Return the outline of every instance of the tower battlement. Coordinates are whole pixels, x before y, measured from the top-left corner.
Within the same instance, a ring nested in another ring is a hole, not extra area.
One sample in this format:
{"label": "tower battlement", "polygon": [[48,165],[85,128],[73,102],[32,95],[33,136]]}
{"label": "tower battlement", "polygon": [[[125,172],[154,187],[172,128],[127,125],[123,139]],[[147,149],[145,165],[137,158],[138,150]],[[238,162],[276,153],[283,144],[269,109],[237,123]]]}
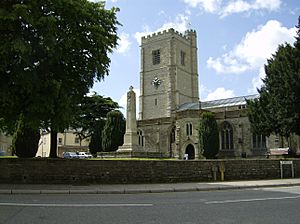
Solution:
{"label": "tower battlement", "polygon": [[173,28],[171,28],[169,29],[153,33],[142,37],[142,42],[149,41],[153,39],[166,37],[171,35],[175,35],[184,39],[188,40],[190,39],[190,35],[191,33],[196,34],[196,31],[192,29],[186,30],[185,33],[182,33],[178,31]]}

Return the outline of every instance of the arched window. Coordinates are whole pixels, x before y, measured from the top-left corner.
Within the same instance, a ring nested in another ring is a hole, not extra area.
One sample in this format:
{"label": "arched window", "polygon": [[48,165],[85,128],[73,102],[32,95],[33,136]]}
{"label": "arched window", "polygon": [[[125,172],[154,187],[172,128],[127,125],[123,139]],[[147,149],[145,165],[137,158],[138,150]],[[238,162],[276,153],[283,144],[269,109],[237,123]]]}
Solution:
{"label": "arched window", "polygon": [[186,126],[186,135],[188,136],[192,136],[193,132],[193,130],[192,123],[187,123]]}
{"label": "arched window", "polygon": [[138,130],[137,132],[138,138],[138,145],[140,146],[144,146],[144,138],[142,130]]}
{"label": "arched window", "polygon": [[231,124],[226,121],[222,123],[221,130],[221,149],[224,150],[229,150],[233,149],[233,130]]}

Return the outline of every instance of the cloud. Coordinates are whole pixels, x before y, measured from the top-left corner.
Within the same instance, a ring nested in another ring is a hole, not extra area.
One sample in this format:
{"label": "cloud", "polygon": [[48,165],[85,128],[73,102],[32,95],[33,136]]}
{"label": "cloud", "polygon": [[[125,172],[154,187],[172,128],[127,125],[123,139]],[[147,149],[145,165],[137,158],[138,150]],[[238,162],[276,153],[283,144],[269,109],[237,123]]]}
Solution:
{"label": "cloud", "polygon": [[202,8],[207,12],[213,13],[219,10],[220,6],[221,6],[222,0],[184,0],[185,3],[193,8],[198,7]]}
{"label": "cloud", "polygon": [[141,44],[141,37],[146,36],[152,33],[161,31],[166,30],[172,28],[176,29],[175,30],[180,32],[183,33],[188,29],[189,25],[189,16],[188,16],[184,14],[178,14],[175,19],[174,21],[164,23],[162,26],[154,31],[151,31],[151,30],[148,25],[145,25],[142,32],[136,32],[134,36],[139,44]]}
{"label": "cloud", "polygon": [[236,74],[260,69],[266,62],[266,59],[271,57],[271,56],[277,49],[279,44],[281,44],[285,42],[292,43],[295,41],[294,37],[296,34],[296,28],[288,28],[281,25],[278,21],[274,20],[270,20],[265,25],[257,27],[257,29],[247,33],[243,39],[233,49],[219,57],[215,58],[211,57],[207,60],[207,66],[215,70],[218,74],[234,73]]}
{"label": "cloud", "polygon": [[262,79],[266,78],[265,77],[265,75],[264,66],[262,66],[259,70],[258,75],[253,78],[252,79],[252,89],[251,87],[248,91],[249,94],[252,94],[257,93],[257,89],[261,87],[263,83]]}
{"label": "cloud", "polygon": [[219,13],[221,17],[224,17],[234,13],[240,13],[258,10],[262,10],[275,11],[279,9],[281,4],[281,0],[257,0],[250,3],[246,1],[240,0],[236,0],[238,1],[233,1],[231,2],[222,9]]}
{"label": "cloud", "polygon": [[254,0],[250,1],[242,0],[232,0],[228,1],[220,0],[184,0],[185,3],[189,6],[195,8],[199,8],[205,11],[205,12],[217,14],[222,18],[235,13],[241,13],[264,10],[273,11],[280,9],[281,4],[281,0]]}
{"label": "cloud", "polygon": [[[118,102],[119,106],[123,107],[120,109],[126,118],[127,99],[127,92],[129,91],[126,91],[121,97],[119,101]],[[140,89],[133,89],[136,95],[136,115],[138,119],[139,111],[139,103]]]}
{"label": "cloud", "polygon": [[200,84],[200,89],[199,87],[200,91],[200,98],[202,98],[202,96],[207,94],[211,91],[205,86],[206,85]]}
{"label": "cloud", "polygon": [[182,14],[178,14],[176,17],[174,22],[168,22],[164,24],[163,25],[163,26],[156,31],[154,32],[162,31],[171,28],[173,28],[178,31],[183,33],[184,32],[188,29],[189,23],[189,17],[186,15]]}
{"label": "cloud", "polygon": [[207,64],[208,68],[212,68],[213,69],[218,73],[226,73],[224,74],[230,73],[228,74],[235,73],[241,73],[247,71],[249,68],[249,66],[245,64],[241,64],[235,59],[230,55],[226,54],[225,54],[220,58],[221,57],[214,59],[211,57],[207,60]]}
{"label": "cloud", "polygon": [[152,33],[150,30],[149,26],[148,25],[144,25],[143,28],[143,32],[136,32],[134,36],[138,43],[141,44],[141,38],[144,36],[146,36]]}
{"label": "cloud", "polygon": [[212,92],[210,92],[204,100],[204,101],[208,101],[220,99],[231,98],[235,96],[234,91],[232,90],[226,90],[224,89],[226,88],[220,87],[218,88]]}
{"label": "cloud", "polygon": [[121,33],[119,37],[120,37],[119,41],[118,42],[118,46],[116,52],[119,53],[123,54],[123,53],[127,52],[130,48],[131,42],[129,40],[129,34],[123,33]]}

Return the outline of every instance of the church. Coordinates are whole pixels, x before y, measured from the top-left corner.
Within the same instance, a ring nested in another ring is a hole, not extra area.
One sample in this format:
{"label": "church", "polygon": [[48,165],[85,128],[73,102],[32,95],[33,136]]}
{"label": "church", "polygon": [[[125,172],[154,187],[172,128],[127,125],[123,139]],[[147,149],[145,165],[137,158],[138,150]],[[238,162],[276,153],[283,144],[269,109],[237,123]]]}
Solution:
{"label": "church", "polygon": [[135,97],[132,87],[128,94],[127,104],[132,104],[127,106],[127,118],[126,133],[124,139],[124,145],[117,151],[147,154],[156,154],[165,157],[183,159],[185,155],[190,159],[197,159],[202,158],[201,150],[199,146],[198,128],[200,123],[200,115],[205,111],[210,111],[214,113],[219,129],[219,149],[218,158],[255,157],[264,157],[270,148],[285,147],[286,143],[278,136],[274,135],[268,137],[252,133],[249,120],[247,116],[246,99],[254,99],[259,95],[251,95],[204,102],[199,100],[199,80],[197,60],[197,38],[195,30],[188,30],[183,34],[178,32],[171,28],[162,32],[155,33],[142,38],[141,43],[140,97],[139,102],[139,115],[136,121],[135,115],[135,100],[131,101]]}
{"label": "church", "polygon": [[[254,99],[259,95],[252,95],[209,101],[199,101],[199,83],[197,51],[197,38],[195,30],[188,30],[183,34],[178,32],[171,28],[162,32],[155,33],[142,38],[141,43],[140,97],[139,102],[139,113],[136,117],[136,102],[135,95],[132,86],[127,95],[127,109],[126,132],[124,136],[124,143],[117,151],[120,156],[147,157],[158,157],[182,159],[187,156],[189,160],[203,158],[201,149],[199,145],[199,136],[198,131],[201,115],[205,110],[214,113],[219,128],[219,151],[217,158],[264,157],[272,149],[288,147],[287,142],[281,137],[277,135],[265,136],[252,133],[249,120],[247,116],[246,99]],[[67,145],[73,150],[84,147],[88,151],[88,143],[80,144],[75,135],[71,133],[67,140],[66,132],[58,135],[58,154],[61,155],[63,147]],[[48,156],[50,147],[46,145],[51,141],[42,136],[41,142],[37,156]],[[0,133],[0,151],[7,152],[11,142],[6,139]],[[300,146],[300,140],[299,136],[294,139],[295,148],[299,150]]]}

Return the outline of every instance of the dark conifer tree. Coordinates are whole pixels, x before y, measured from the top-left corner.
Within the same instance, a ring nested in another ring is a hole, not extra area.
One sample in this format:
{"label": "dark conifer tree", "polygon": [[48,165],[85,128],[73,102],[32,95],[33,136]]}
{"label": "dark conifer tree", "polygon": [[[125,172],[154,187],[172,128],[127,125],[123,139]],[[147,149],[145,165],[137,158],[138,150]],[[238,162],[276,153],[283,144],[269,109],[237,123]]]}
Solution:
{"label": "dark conifer tree", "polygon": [[219,139],[218,126],[215,118],[213,113],[209,112],[204,112],[201,117],[200,125],[199,130],[199,144],[203,151],[203,156],[208,159],[210,159],[215,158],[219,151]]}
{"label": "dark conifer tree", "polygon": [[300,18],[299,16],[297,34],[295,43],[291,45],[287,43],[279,46],[276,52],[267,62],[265,69],[266,76],[263,80],[263,84],[262,88],[258,90],[260,97],[253,101],[248,101],[248,107],[249,117],[252,128],[255,133],[269,135],[273,133],[279,134],[287,138],[292,134],[300,135]]}
{"label": "dark conifer tree", "polygon": [[125,119],[123,115],[120,111],[112,111],[107,114],[107,117],[105,125],[102,134],[102,147],[104,151],[115,151],[117,150],[119,146],[123,145],[126,125],[126,123]]}

